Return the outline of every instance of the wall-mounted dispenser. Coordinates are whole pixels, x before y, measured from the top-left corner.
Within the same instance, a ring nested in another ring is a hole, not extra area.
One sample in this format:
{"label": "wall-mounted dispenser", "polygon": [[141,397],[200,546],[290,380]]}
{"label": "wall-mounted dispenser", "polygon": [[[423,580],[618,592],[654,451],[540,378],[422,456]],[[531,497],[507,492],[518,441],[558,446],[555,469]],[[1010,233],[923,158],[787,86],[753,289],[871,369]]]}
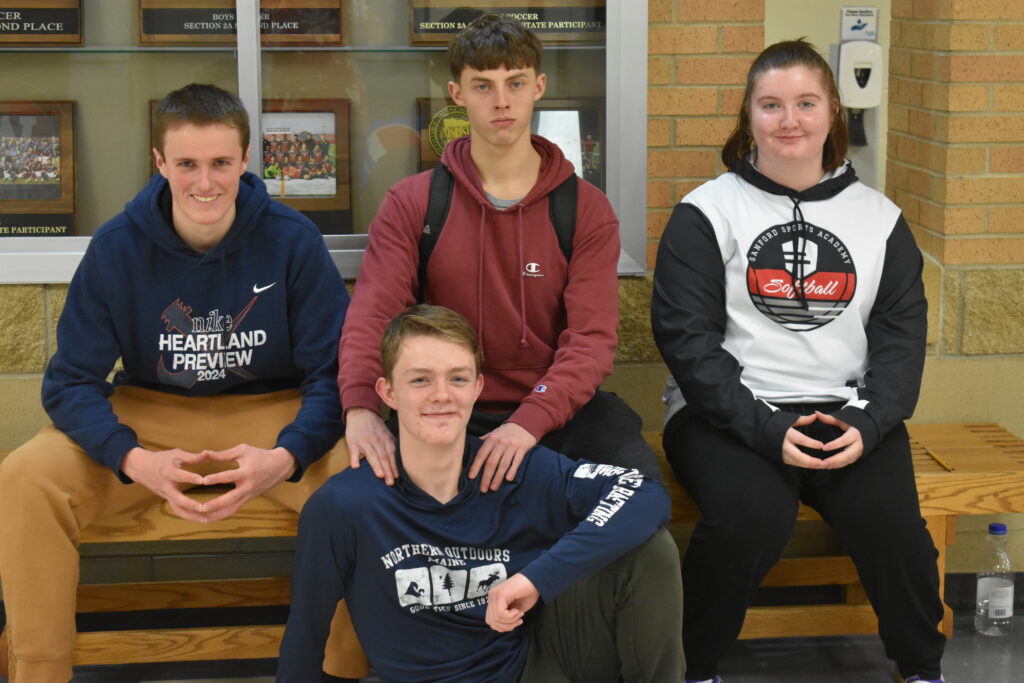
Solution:
{"label": "wall-mounted dispenser", "polygon": [[863,113],[865,109],[878,107],[881,103],[883,73],[882,64],[882,50],[880,45],[874,42],[857,40],[841,43],[839,51],[839,64],[838,83],[842,105],[849,109],[850,145],[865,146],[867,142],[864,129]]}
{"label": "wall-mounted dispenser", "polygon": [[[856,170],[858,178],[866,185],[884,192],[887,134],[889,21],[883,16],[897,0],[880,0],[881,6],[847,6],[840,3],[850,0],[805,0],[822,6],[822,16],[838,9],[839,19],[838,26],[834,28],[822,26],[820,35],[813,36],[820,43],[828,43],[828,61],[835,75],[840,95],[839,105],[846,115],[849,134],[846,156]],[[846,48],[847,43],[866,43],[877,47],[877,60],[857,52],[866,48]],[[770,0],[770,2],[788,6],[790,0]],[[838,42],[834,37],[838,28]],[[864,82],[859,84],[857,76]]]}

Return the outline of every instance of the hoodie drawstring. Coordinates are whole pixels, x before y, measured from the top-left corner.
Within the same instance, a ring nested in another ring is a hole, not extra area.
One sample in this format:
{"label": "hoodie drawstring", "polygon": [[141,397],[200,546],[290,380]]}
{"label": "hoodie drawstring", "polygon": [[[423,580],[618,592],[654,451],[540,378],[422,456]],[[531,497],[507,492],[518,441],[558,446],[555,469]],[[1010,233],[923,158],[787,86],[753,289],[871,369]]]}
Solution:
{"label": "hoodie drawstring", "polygon": [[484,244],[486,237],[485,231],[486,213],[486,209],[484,205],[480,204],[480,221],[478,230],[479,240],[478,271],[478,291],[477,295],[478,309],[478,313],[477,317],[478,323],[477,331],[480,350],[485,349],[484,336],[483,301],[484,263]]}
{"label": "hoodie drawstring", "polygon": [[[479,260],[477,300],[478,304],[478,334],[480,347],[485,349],[484,334],[484,308],[483,304],[484,296],[483,290],[484,276],[484,245],[486,237],[485,230],[487,208],[480,203],[479,246]],[[520,346],[524,348],[528,347],[526,328],[525,279],[521,274],[519,279],[520,311]],[[524,205],[519,204],[517,208],[517,267],[522,267],[524,257],[523,238],[524,233],[523,220]]]}
{"label": "hoodie drawstring", "polygon": [[[521,333],[520,346],[524,348],[528,347],[526,333],[525,276],[521,273],[519,278],[520,300],[521,328]],[[518,267],[524,267],[523,232],[523,214],[524,206],[520,203],[518,207],[517,215],[518,245],[517,261]]]}
{"label": "hoodie drawstring", "polygon": [[794,242],[793,267],[793,288],[804,310],[809,309],[804,290],[804,283],[806,259],[806,239],[805,232],[806,227],[800,204],[801,198],[790,196],[793,206],[793,217],[799,228],[799,232]]}

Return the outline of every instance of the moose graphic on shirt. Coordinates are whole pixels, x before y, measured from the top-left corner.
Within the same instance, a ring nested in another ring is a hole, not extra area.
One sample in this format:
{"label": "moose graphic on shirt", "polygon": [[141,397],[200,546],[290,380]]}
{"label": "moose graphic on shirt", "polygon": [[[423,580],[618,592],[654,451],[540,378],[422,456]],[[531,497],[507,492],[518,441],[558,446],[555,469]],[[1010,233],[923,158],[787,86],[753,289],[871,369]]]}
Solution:
{"label": "moose graphic on shirt", "polygon": [[495,571],[490,574],[486,579],[480,581],[477,586],[477,590],[482,590],[485,592],[489,590],[490,586],[496,582],[501,576],[499,572]]}
{"label": "moose graphic on shirt", "polygon": [[473,606],[485,604],[488,591],[508,578],[508,571],[504,563],[500,562],[465,568],[458,568],[436,564],[398,569],[394,572],[397,598],[400,605],[414,612],[426,608],[436,611],[458,611]]}

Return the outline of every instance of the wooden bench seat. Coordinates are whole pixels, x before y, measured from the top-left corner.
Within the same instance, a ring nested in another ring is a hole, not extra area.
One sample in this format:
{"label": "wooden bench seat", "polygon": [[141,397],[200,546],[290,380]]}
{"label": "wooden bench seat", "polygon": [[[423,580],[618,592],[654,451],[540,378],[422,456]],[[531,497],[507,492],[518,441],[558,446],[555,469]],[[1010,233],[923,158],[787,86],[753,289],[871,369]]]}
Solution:
{"label": "wooden bench seat", "polygon": [[[938,563],[940,586],[944,590],[947,548],[955,543],[957,515],[1024,512],[1024,441],[994,423],[970,423],[966,424],[908,424],[921,511],[939,554]],[[749,638],[877,633],[877,620],[859,581],[852,561],[846,556],[823,557],[782,559],[771,571],[762,585],[767,587],[823,585],[837,585],[843,588],[844,604],[756,607],[749,608],[740,637]],[[699,516],[695,504],[675,480],[663,460],[667,484],[672,495],[673,521],[696,522]],[[940,628],[948,637],[952,637],[952,610],[945,605],[945,614]],[[821,517],[813,510],[801,504],[798,514],[798,520],[815,520]],[[648,439],[660,454],[660,444]]]}
{"label": "wooden bench seat", "polygon": [[[955,542],[957,515],[1024,512],[1024,441],[993,423],[974,424],[910,425],[914,463],[922,513],[938,549],[940,580],[945,576],[946,548]],[[767,586],[842,585],[844,601],[838,604],[751,607],[740,637],[749,638],[873,633],[878,627],[850,559],[842,556],[785,558],[775,566],[763,584]],[[77,665],[275,657],[283,630],[281,625],[142,630],[80,633],[73,659]],[[80,586],[78,602],[79,612],[101,612],[288,604],[289,579],[275,577],[266,579],[226,580]],[[255,499],[229,520],[203,525],[186,522],[170,514],[163,504],[146,505],[103,520],[82,532],[84,543],[218,539],[294,536],[297,522],[296,514],[265,499]],[[673,523],[697,522],[698,510],[665,466],[671,496]],[[952,635],[952,614],[947,606],[941,630]],[[799,520],[821,519],[814,511],[801,505]],[[660,436],[647,435],[656,452],[661,452]]]}

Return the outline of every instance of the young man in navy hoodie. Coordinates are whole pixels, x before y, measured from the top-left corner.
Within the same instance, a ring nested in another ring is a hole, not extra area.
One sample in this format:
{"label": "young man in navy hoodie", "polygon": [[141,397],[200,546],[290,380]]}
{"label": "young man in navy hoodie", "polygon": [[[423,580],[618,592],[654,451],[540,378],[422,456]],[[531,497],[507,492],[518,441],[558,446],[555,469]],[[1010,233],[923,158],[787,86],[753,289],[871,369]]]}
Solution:
{"label": "young man in navy hoodie", "polygon": [[682,680],[681,589],[678,551],[663,525],[668,520],[669,498],[663,486],[632,469],[574,461],[538,445],[526,454],[513,479],[485,495],[468,475],[483,442],[466,434],[474,404],[485,386],[480,348],[474,330],[462,316],[440,306],[418,305],[390,322],[380,345],[383,371],[374,388],[398,417],[397,479],[392,488],[366,468],[348,470],[330,479],[308,502],[301,515],[291,611],[278,663],[278,683],[305,683],[316,680],[335,601],[345,596],[356,630],[379,677],[389,683],[453,682],[486,683],[543,682],[613,683],[617,681],[663,683]]}
{"label": "young man in navy hoodie", "polygon": [[449,43],[450,96],[469,113],[470,135],[449,142],[440,159],[454,178],[449,210],[441,233],[424,269],[418,249],[425,222],[432,173],[428,171],[400,181],[388,192],[369,231],[369,241],[340,345],[340,388],[353,468],[363,456],[377,474],[392,484],[398,473],[394,458],[395,440],[380,417],[380,401],[373,388],[382,367],[377,347],[385,324],[405,307],[418,301],[446,306],[467,317],[479,333],[488,379],[468,429],[484,441],[470,473],[483,489],[496,490],[503,478],[511,481],[526,452],[538,442],[566,455],[640,470],[660,479],[657,461],[641,435],[641,418],[619,398],[597,388],[612,370],[618,319],[618,222],[604,193],[580,178],[577,184],[570,255],[562,249],[549,211],[552,193],[575,173],[556,144],[530,133],[533,106],[544,94],[548,79],[541,71],[542,46],[536,36],[512,18],[487,13],[471,23]]}
{"label": "young man in navy hoodie", "polygon": [[[316,226],[294,210],[270,199],[262,180],[247,171],[249,124],[239,98],[213,86],[191,84],[170,94],[158,105],[154,122],[154,156],[159,172],[120,214],[97,230],[71,283],[57,330],[58,348],[44,374],[42,399],[53,423],[7,457],[0,468],[0,566],[7,617],[7,637],[13,683],[62,682],[71,679],[79,532],[93,521],[154,497],[164,498],[173,514],[198,524],[230,517],[247,500],[263,494],[297,510],[328,474],[344,467],[346,451],[334,446],[343,432],[336,382],[336,347],[349,298]],[[231,489],[205,504],[188,495],[188,488],[229,484]],[[119,358],[122,366],[107,380]]]}

